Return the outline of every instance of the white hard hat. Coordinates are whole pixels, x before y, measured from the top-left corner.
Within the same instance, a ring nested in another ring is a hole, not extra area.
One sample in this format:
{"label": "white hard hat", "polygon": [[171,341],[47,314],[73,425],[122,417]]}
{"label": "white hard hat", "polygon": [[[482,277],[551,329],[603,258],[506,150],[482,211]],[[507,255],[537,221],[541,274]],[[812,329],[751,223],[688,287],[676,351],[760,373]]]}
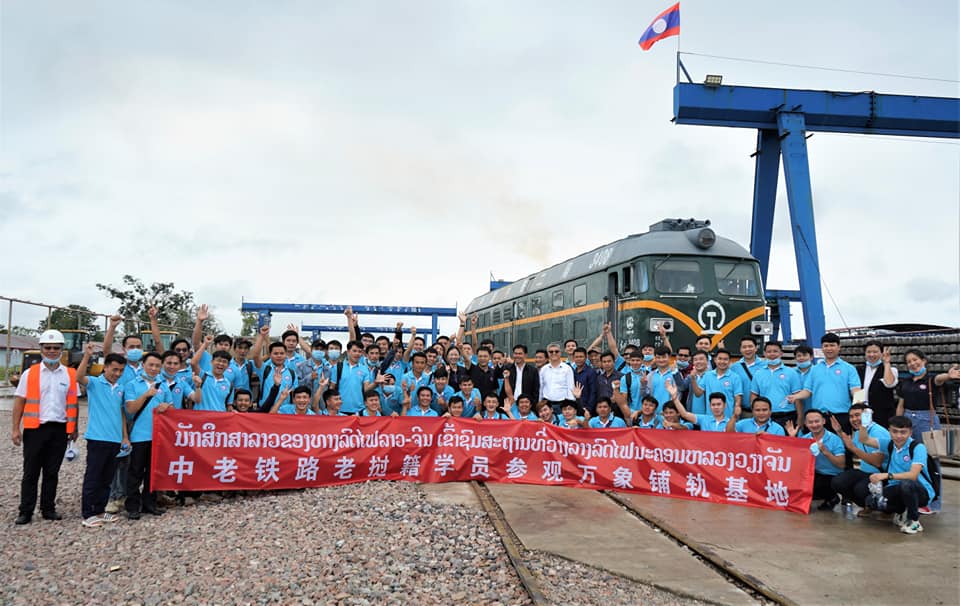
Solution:
{"label": "white hard hat", "polygon": [[39,338],[39,344],[58,344],[63,345],[65,342],[64,336],[60,331],[51,329],[43,332]]}

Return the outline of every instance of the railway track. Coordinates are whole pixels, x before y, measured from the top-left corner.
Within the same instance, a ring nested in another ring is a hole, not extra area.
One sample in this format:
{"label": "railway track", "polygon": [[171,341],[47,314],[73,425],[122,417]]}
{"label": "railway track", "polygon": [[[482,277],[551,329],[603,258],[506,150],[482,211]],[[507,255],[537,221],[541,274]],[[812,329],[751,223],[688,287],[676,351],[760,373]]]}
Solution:
{"label": "railway track", "polygon": [[[730,563],[695,541],[672,528],[663,521],[639,509],[630,501],[611,491],[601,491],[600,493],[633,516],[688,550],[706,566],[713,569],[732,584],[759,601],[788,606],[795,606],[796,602],[781,594],[754,577],[740,571]],[[542,590],[539,581],[524,561],[526,551],[509,523],[491,491],[481,482],[471,482],[480,503],[494,526],[506,550],[510,561],[532,603],[536,606],[550,604]],[[606,571],[618,576],[616,572]]]}

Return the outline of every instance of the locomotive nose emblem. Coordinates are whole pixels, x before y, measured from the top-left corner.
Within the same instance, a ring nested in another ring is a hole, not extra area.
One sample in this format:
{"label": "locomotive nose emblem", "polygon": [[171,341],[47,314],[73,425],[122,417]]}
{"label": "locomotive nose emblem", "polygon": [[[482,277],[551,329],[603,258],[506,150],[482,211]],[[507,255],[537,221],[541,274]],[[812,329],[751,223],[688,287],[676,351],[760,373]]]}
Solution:
{"label": "locomotive nose emblem", "polygon": [[698,309],[698,322],[703,329],[704,334],[715,334],[720,332],[720,328],[725,324],[725,311],[722,305],[714,300],[708,300]]}

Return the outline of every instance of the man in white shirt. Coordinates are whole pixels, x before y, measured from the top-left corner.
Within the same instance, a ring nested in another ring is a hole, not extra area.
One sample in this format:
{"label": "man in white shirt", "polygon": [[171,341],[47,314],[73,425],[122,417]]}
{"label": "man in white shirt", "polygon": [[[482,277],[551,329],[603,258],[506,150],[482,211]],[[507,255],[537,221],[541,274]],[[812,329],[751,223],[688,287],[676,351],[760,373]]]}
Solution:
{"label": "man in white shirt", "polygon": [[574,376],[573,369],[561,359],[561,349],[559,343],[552,343],[547,347],[548,363],[540,369],[540,401],[549,403],[553,409],[555,414],[560,416],[563,400],[573,400]]}

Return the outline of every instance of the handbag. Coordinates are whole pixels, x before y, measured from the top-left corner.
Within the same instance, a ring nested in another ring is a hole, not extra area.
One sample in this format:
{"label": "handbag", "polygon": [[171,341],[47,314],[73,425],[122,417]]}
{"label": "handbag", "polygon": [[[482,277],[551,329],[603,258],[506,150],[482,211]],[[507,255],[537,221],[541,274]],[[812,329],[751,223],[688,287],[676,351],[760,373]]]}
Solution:
{"label": "handbag", "polygon": [[930,417],[930,430],[921,433],[921,437],[929,455],[934,456],[945,456],[948,454],[946,430],[942,429],[934,429],[937,420],[933,398],[933,383],[931,380],[928,387]]}

